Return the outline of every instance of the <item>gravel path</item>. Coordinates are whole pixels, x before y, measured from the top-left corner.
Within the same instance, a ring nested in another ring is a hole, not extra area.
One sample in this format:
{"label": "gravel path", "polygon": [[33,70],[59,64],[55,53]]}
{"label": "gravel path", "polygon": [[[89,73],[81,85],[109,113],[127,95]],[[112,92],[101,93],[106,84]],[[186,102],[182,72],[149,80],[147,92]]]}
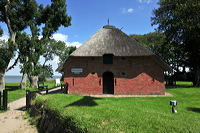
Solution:
{"label": "gravel path", "polygon": [[4,113],[0,113],[0,132],[3,133],[38,133],[37,128],[34,126],[29,124],[31,123],[27,120],[29,119],[25,119],[26,115],[24,109],[25,111],[26,99],[25,97],[20,99],[10,103],[11,104],[8,104],[9,109],[8,111]]}
{"label": "gravel path", "polygon": [[[9,110],[4,113],[0,113],[0,133],[38,133],[38,132],[37,128],[33,125],[32,126],[28,120],[29,119],[25,119],[26,115],[24,110],[25,110],[26,101],[26,97],[25,97],[18,100],[12,102],[8,104]],[[49,91],[50,94],[57,93],[61,92],[60,91],[60,86]],[[44,91],[40,93],[45,93],[45,91]]]}

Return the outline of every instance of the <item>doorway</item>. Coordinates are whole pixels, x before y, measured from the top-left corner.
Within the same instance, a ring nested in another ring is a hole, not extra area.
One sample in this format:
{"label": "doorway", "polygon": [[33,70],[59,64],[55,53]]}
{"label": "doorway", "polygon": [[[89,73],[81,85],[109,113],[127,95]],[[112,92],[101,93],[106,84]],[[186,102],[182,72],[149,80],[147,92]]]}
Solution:
{"label": "doorway", "polygon": [[114,74],[111,72],[107,72],[103,73],[103,94],[114,94]]}

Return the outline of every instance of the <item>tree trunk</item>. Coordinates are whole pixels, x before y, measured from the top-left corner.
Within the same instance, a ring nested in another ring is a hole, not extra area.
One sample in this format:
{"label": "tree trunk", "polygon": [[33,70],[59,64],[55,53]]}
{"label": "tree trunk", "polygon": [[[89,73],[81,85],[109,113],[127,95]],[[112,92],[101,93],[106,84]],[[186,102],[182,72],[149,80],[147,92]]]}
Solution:
{"label": "tree trunk", "polygon": [[7,68],[10,61],[10,58],[4,61],[5,63],[0,69],[0,91],[3,91],[5,88],[5,83],[4,79],[6,71]]}
{"label": "tree trunk", "polygon": [[37,83],[38,81],[38,76],[34,76],[30,75],[29,77],[30,83],[30,87],[33,88],[38,87]]}
{"label": "tree trunk", "polygon": [[4,75],[5,77],[5,71],[0,71],[0,91],[2,92],[5,88]]}
{"label": "tree trunk", "polygon": [[199,87],[200,87],[200,69],[197,69],[196,76],[196,85],[194,86]]}
{"label": "tree trunk", "polygon": [[23,73],[22,79],[20,83],[20,87],[21,89],[25,89],[26,88],[26,84],[27,80],[26,82],[27,78],[27,73]]}
{"label": "tree trunk", "polygon": [[[7,25],[10,36],[10,40],[12,44],[13,45],[9,45],[9,51],[10,49],[12,53],[14,51],[13,48],[14,47],[16,48],[15,40],[16,34],[17,33],[13,31],[12,28],[9,16],[8,4],[11,2],[9,0],[5,1],[7,2],[7,5],[5,5],[5,17],[6,21],[5,21]],[[5,63],[1,69],[0,67],[0,91],[3,91],[5,88],[5,84],[4,79],[6,71],[6,70],[8,67],[8,65],[11,59],[9,56],[7,60],[4,60]]]}

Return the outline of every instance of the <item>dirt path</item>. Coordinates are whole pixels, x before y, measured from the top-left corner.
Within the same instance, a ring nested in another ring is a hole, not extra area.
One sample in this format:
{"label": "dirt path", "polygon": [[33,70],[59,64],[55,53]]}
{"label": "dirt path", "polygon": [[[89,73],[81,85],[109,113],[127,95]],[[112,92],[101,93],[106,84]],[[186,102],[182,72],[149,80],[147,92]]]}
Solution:
{"label": "dirt path", "polygon": [[24,98],[22,98],[13,102],[12,102],[8,105],[9,109],[8,111],[4,113],[0,113],[0,132],[3,133],[38,133],[37,128],[34,126],[30,125],[30,121],[29,123],[28,119],[25,119],[26,115],[24,109],[25,111],[26,100],[25,96]]}
{"label": "dirt path", "polygon": [[[25,97],[18,100],[12,102],[8,104],[9,109],[8,111],[4,113],[0,113],[0,133],[38,133],[37,128],[35,126],[31,125],[27,118],[26,120],[25,118],[26,116],[24,109],[25,111],[26,99]],[[57,93],[61,92],[60,91],[60,86],[49,91],[50,94]],[[45,93],[45,90],[44,92],[41,93]]]}

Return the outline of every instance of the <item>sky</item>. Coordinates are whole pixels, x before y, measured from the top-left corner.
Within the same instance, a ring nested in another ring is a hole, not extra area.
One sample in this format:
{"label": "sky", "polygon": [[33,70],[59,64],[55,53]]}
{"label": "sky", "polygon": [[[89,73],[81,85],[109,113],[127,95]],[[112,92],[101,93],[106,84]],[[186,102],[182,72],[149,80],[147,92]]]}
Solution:
{"label": "sky", "polygon": [[[86,41],[94,34],[105,25],[107,25],[109,19],[109,24],[114,26],[117,28],[122,29],[123,32],[129,35],[132,34],[145,34],[151,32],[153,32],[156,27],[151,26],[152,10],[158,8],[157,4],[158,0],[66,0],[67,7],[67,11],[68,15],[72,17],[71,26],[67,27],[60,27],[58,31],[54,34],[52,38],[66,42],[66,46],[75,46],[79,47],[83,43]],[[7,72],[6,75],[21,75],[20,72],[19,63],[15,68]],[[54,57],[54,60],[47,63],[53,66],[54,71],[54,75],[61,75],[54,70],[57,68],[58,57]],[[8,36],[8,31],[6,25],[0,22],[0,25],[4,31],[4,35],[0,39],[6,39]],[[36,0],[40,4],[46,5],[52,2],[49,0]],[[10,64],[11,64],[15,61],[13,59]],[[39,60],[42,62],[42,58]]]}

